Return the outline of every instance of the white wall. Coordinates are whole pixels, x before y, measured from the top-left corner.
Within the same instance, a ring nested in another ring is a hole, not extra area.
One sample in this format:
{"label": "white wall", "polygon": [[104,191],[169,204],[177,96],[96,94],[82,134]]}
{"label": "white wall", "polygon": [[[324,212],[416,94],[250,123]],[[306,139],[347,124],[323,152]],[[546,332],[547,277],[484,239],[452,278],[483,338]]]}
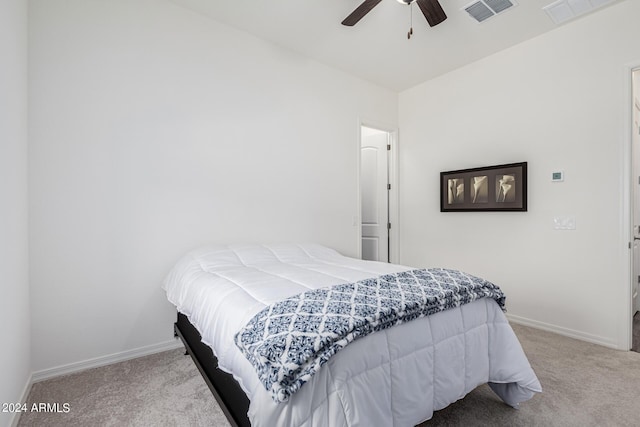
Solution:
{"label": "white wall", "polygon": [[[0,278],[0,326],[2,341],[2,350],[0,354],[0,403],[19,402],[29,381],[30,373],[29,309],[27,199],[28,186],[27,179],[27,5],[23,0],[0,1]],[[0,426],[9,425],[15,414],[0,412]]]}
{"label": "white wall", "polygon": [[[404,92],[400,94],[401,163],[401,257],[404,264],[457,267],[489,278],[506,290],[508,314],[518,320],[615,347],[623,347],[628,316],[628,237],[624,232],[628,215],[623,188],[629,131],[627,127],[629,76],[626,70],[630,63],[640,63],[640,27],[629,16],[640,16],[640,2],[626,1]],[[529,211],[525,213],[439,213],[439,171],[522,161],[529,162]],[[574,215],[577,223],[576,231],[553,231],[552,220],[555,215]],[[558,170],[565,171],[564,183],[551,183],[551,172]]]}
{"label": "white wall", "polygon": [[358,118],[395,125],[397,118],[397,95],[269,44],[163,0],[35,0],[30,3],[30,199],[33,369],[37,371],[172,340],[174,313],[159,285],[174,262],[186,251],[208,242],[318,241],[354,255],[359,243],[352,216],[357,215]]}

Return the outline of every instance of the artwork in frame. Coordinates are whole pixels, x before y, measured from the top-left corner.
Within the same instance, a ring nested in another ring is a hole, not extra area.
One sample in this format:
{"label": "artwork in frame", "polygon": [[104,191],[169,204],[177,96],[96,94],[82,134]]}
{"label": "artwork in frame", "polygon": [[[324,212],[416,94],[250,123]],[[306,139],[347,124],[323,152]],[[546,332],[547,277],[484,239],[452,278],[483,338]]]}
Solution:
{"label": "artwork in frame", "polygon": [[527,162],[491,166],[442,172],[440,174],[440,200],[441,212],[468,211],[527,211]]}

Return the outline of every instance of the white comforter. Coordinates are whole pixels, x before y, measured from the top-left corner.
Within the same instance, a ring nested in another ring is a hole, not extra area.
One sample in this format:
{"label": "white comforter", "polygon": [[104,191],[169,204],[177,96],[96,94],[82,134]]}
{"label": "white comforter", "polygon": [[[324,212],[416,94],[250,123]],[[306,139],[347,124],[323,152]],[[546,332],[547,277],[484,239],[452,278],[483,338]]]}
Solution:
{"label": "white comforter", "polygon": [[253,426],[412,426],[430,418],[435,410],[441,409],[463,397],[478,385],[489,382],[495,392],[507,403],[514,406],[541,391],[541,387],[504,315],[494,300],[485,298],[463,306],[377,332],[352,343],[338,353],[286,403],[276,404],[260,382],[252,366],[234,344],[234,334],[266,305],[308,290],[410,269],[403,266],[347,258],[328,248],[313,244],[283,245],[253,245],[213,246],[194,251],[182,258],[163,282],[168,298],[200,332],[203,342],[211,347],[218,358],[220,368],[234,375],[250,400],[249,417]]}

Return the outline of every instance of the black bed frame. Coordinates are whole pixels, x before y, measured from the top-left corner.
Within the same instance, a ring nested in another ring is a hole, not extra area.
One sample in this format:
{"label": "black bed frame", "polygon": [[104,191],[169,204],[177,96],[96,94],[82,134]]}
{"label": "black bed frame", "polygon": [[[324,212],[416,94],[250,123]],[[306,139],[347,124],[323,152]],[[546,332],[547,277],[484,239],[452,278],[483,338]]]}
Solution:
{"label": "black bed frame", "polygon": [[247,414],[249,405],[249,400],[233,376],[219,369],[217,358],[209,347],[201,341],[201,336],[185,315],[178,311],[177,320],[174,326],[174,334],[181,339],[185,346],[187,352],[192,358],[231,425],[235,427],[251,427]]}

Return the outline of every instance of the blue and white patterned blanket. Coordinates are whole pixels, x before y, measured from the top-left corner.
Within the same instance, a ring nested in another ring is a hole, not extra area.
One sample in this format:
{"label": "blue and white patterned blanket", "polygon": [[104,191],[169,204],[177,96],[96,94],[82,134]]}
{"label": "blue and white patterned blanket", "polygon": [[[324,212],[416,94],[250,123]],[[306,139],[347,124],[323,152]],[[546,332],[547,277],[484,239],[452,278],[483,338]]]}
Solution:
{"label": "blue and white patterned blanket", "polygon": [[235,336],[236,344],[257,371],[259,378],[276,402],[285,402],[327,362],[330,357],[349,343],[368,334],[408,321],[462,305],[484,297],[493,298],[504,310],[505,296],[497,286],[483,279],[456,270],[442,269],[419,269],[385,275],[352,283],[308,291],[268,306],[253,317]]}

